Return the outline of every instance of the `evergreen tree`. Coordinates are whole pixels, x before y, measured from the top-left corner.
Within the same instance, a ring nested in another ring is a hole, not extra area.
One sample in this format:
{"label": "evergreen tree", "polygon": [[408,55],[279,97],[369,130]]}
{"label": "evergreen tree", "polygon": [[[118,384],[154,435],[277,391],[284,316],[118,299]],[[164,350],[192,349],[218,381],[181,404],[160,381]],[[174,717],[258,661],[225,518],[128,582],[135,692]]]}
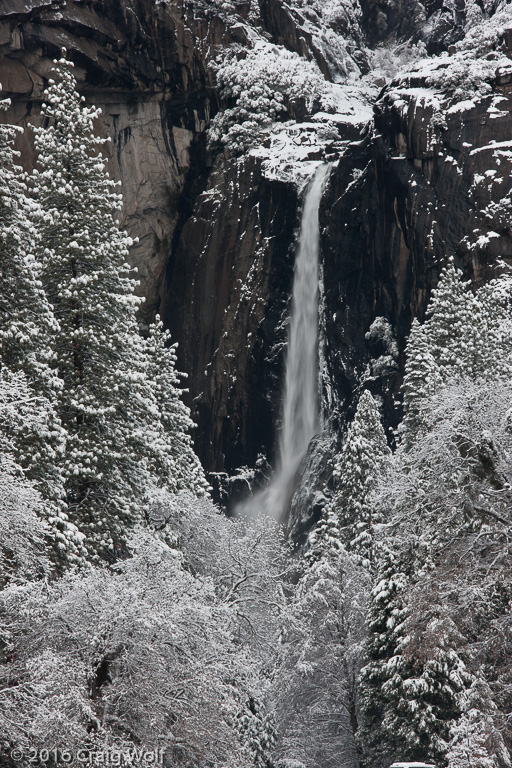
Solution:
{"label": "evergreen tree", "polygon": [[112,552],[123,547],[123,528],[133,523],[146,487],[146,458],[140,436],[141,427],[157,417],[145,375],[146,362],[143,342],[138,333],[136,314],[140,301],[133,293],[136,282],[130,276],[126,259],[131,240],[118,226],[116,217],[122,201],[107,173],[99,148],[104,141],[94,136],[93,121],[100,111],[85,106],[77,92],[72,63],[63,58],[56,65],[56,80],[50,79],[42,107],[43,127],[34,128],[39,171],[34,173],[34,192],[43,212],[40,227],[42,272],[44,284],[59,325],[53,337],[62,386],[58,399],[58,411],[68,436],[64,470],[68,505],[74,521],[86,530],[88,548],[92,554]]}
{"label": "evergreen tree", "polygon": [[[468,378],[476,381],[481,378],[510,376],[510,348],[508,338],[510,331],[510,305],[511,291],[510,280],[507,275],[503,275],[487,284],[474,293],[469,281],[462,281],[462,271],[456,268],[451,257],[441,273],[438,284],[432,295],[427,312],[427,319],[423,327],[429,353],[433,357],[441,385],[453,383],[454,379]],[[413,354],[418,354],[418,337],[412,333],[407,348]]]}
{"label": "evergreen tree", "polygon": [[342,539],[338,514],[332,501],[324,507],[322,517],[317,526],[309,535],[308,540],[308,548],[306,552],[306,557],[311,566],[321,560],[327,560],[336,557],[343,548]]}
{"label": "evergreen tree", "polygon": [[381,766],[398,759],[413,761],[420,760],[439,763],[444,761],[449,745],[452,725],[461,715],[461,696],[471,682],[471,677],[456,648],[460,637],[451,619],[440,616],[438,606],[426,605],[422,611],[411,596],[414,595],[415,563],[411,553],[409,564],[387,553],[381,562],[377,582],[372,594],[369,612],[369,639],[367,649],[367,662],[361,673],[360,692],[363,726],[359,735],[365,766]]}
{"label": "evergreen tree", "polygon": [[[0,349],[2,361],[11,368],[24,369],[30,378],[37,381],[39,388],[52,391],[52,374],[48,361],[52,361],[52,354],[47,342],[57,326],[42,288],[34,255],[36,236],[33,220],[37,215],[37,205],[31,204],[26,195],[27,189],[24,172],[16,163],[15,139],[21,129],[8,125],[0,125],[0,248],[2,268],[0,275],[0,304],[2,315],[2,322],[0,326]],[[0,109],[7,109],[11,100],[3,100],[0,104]]]}
{"label": "evergreen tree", "polygon": [[467,375],[467,368],[474,352],[474,335],[472,331],[474,322],[473,311],[473,296],[468,283],[462,280],[462,272],[456,267],[451,257],[441,273],[437,287],[433,291],[427,312],[426,331],[430,351],[436,363],[440,378],[443,383],[454,377]]}
{"label": "evergreen tree", "polygon": [[510,306],[511,292],[510,279],[505,275],[485,285],[474,294],[469,283],[462,280],[462,272],[455,267],[453,259],[449,259],[446,267],[442,270],[437,288],[433,292],[425,323],[421,325],[414,318],[406,348],[406,360],[404,380],[402,385],[404,417],[400,430],[406,450],[432,425],[433,415],[430,400],[435,393],[457,381],[470,380],[507,379],[510,375],[512,359],[510,347]]}
{"label": "evergreen tree", "polygon": [[439,384],[439,369],[431,350],[425,327],[414,317],[406,349],[406,362],[402,389],[403,397],[404,417],[400,430],[406,447],[410,447],[418,437],[422,430],[428,427],[429,419],[425,410],[427,401]]}
{"label": "evergreen tree", "polygon": [[360,397],[355,416],[348,430],[346,440],[335,467],[334,474],[336,485],[336,490],[332,503],[338,516],[342,539],[350,549],[360,554],[369,563],[373,557],[373,547],[374,527],[378,520],[377,513],[372,502],[371,495],[385,472],[391,453],[387,443],[378,408],[370,392],[365,390]]}
{"label": "evergreen tree", "polygon": [[366,651],[366,663],[362,671],[359,684],[359,695],[362,719],[362,725],[358,732],[358,739],[363,767],[374,765],[379,768],[389,761],[394,751],[393,734],[386,731],[383,726],[383,721],[387,708],[387,700],[383,689],[384,685],[393,674],[400,658],[397,652],[399,630],[407,614],[405,607],[404,595],[408,582],[407,574],[402,572],[391,552],[384,551],[380,559],[374,587],[372,591],[367,618],[369,634]]}
{"label": "evergreen tree", "polygon": [[255,768],[271,768],[272,764],[270,755],[276,741],[276,732],[273,712],[266,712],[261,702],[256,698],[250,697],[237,715],[236,720],[236,726],[241,740],[251,756]]}
{"label": "evergreen tree", "polygon": [[[41,268],[35,257],[38,241],[36,225],[40,214],[38,206],[27,197],[26,177],[21,168],[16,165],[15,139],[19,129],[9,125],[0,125],[0,259],[2,267],[0,274],[0,366],[7,366],[12,373],[23,372],[26,377],[26,402],[32,402],[39,415],[37,419],[19,418],[1,422],[17,463],[27,478],[34,482],[43,499],[38,509],[50,523],[58,557],[66,557],[74,561],[82,554],[82,537],[74,525],[69,522],[65,504],[64,481],[60,466],[65,447],[65,433],[55,410],[55,404],[61,385],[54,371],[53,337],[59,328],[41,284]],[[4,100],[0,105],[1,110],[7,108],[10,101]]]}
{"label": "evergreen tree", "polygon": [[188,408],[181,399],[182,393],[180,378],[184,378],[185,374],[176,372],[176,344],[171,344],[170,332],[163,327],[163,323],[157,314],[154,322],[150,327],[146,347],[148,362],[147,375],[156,404],[159,417],[155,425],[156,433],[152,437],[148,450],[152,457],[151,468],[156,477],[172,492],[187,490],[202,496],[208,488],[202,467],[194,451],[190,432],[194,425]]}
{"label": "evergreen tree", "polygon": [[474,352],[471,367],[475,381],[499,379],[505,381],[509,381],[512,370],[512,279],[508,270],[501,275],[480,287],[473,298],[473,325],[473,346]]}
{"label": "evergreen tree", "polygon": [[[386,482],[375,495],[376,503],[385,508],[393,533],[385,542],[392,552],[382,559],[370,608],[368,653],[360,688],[364,726],[360,734],[365,765],[383,765],[394,759],[441,762],[463,766],[470,744],[474,760],[483,766],[509,764],[491,757],[494,744],[502,756],[507,754],[496,727],[493,700],[468,707],[468,692],[476,686],[470,640],[474,621],[481,636],[482,618],[477,608],[470,607],[463,621],[445,601],[448,586],[438,574],[442,573],[458,596],[451,598],[457,606],[472,580],[463,569],[464,556],[479,564],[493,546],[490,522],[504,523],[499,511],[489,508],[506,487],[507,465],[499,387],[509,374],[509,278],[500,278],[474,293],[450,260],[442,273],[422,327],[414,320],[407,347],[407,361],[403,387],[405,416],[402,427],[403,439]],[[485,530],[485,545],[474,533]],[[491,568],[480,581],[494,578]],[[480,398],[487,391],[484,407]]]}

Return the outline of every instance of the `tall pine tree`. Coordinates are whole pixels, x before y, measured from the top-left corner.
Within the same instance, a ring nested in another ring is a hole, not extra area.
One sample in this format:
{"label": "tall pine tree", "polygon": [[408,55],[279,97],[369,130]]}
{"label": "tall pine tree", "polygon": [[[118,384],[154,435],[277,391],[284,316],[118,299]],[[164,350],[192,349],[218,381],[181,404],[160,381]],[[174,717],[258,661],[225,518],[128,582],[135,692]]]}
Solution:
{"label": "tall pine tree", "polygon": [[356,552],[369,564],[373,557],[374,526],[378,521],[371,497],[373,491],[377,486],[385,471],[391,455],[386,439],[378,407],[370,392],[365,390],[360,397],[354,418],[349,427],[345,443],[337,461],[334,472],[336,491],[331,503],[337,513],[342,539],[349,549]]}
{"label": "tall pine tree", "polygon": [[40,227],[41,256],[43,281],[59,325],[54,337],[57,367],[62,384],[58,397],[58,412],[68,435],[64,471],[68,506],[76,523],[85,530],[90,554],[114,552],[123,546],[123,529],[134,522],[146,485],[146,460],[140,437],[140,426],[157,417],[145,375],[147,365],[142,341],[138,333],[136,314],[140,301],[134,294],[135,282],[126,263],[130,238],[118,228],[117,216],[122,200],[108,174],[99,149],[104,141],[95,136],[93,122],[100,110],[86,107],[77,92],[72,63],[63,58],[56,63],[56,79],[50,79],[42,107],[43,125],[34,129],[39,171],[34,174],[34,192],[43,212]]}
{"label": "tall pine tree", "polygon": [[[41,264],[34,258],[39,243],[36,225],[40,216],[40,209],[27,195],[26,175],[16,163],[15,140],[20,129],[9,125],[0,125],[0,333],[0,365],[4,367],[6,374],[24,372],[28,396],[38,413],[38,419],[20,418],[1,423],[18,464],[27,478],[35,484],[41,496],[42,502],[39,508],[50,524],[58,559],[65,557],[74,561],[81,557],[83,537],[74,525],[69,522],[65,501],[64,482],[60,466],[65,447],[65,434],[55,409],[55,401],[62,386],[54,370],[53,338],[58,331],[58,325],[41,284]],[[5,99],[0,105],[0,109],[6,109],[10,102]]]}
{"label": "tall pine tree", "polygon": [[182,400],[181,378],[185,378],[185,374],[176,372],[176,344],[171,344],[170,332],[164,328],[162,321],[158,315],[150,326],[146,347],[148,362],[147,374],[159,415],[148,451],[151,457],[151,467],[154,475],[172,492],[187,490],[202,496],[208,489],[203,470],[198,458],[194,451],[190,432],[194,426],[189,409]]}
{"label": "tall pine tree", "polygon": [[461,715],[461,694],[472,680],[456,648],[458,637],[452,621],[440,618],[438,606],[428,606],[422,613],[412,598],[416,567],[413,545],[407,558],[403,550],[398,557],[390,552],[384,552],[379,564],[376,583],[372,593],[369,611],[369,635],[366,664],[361,673],[360,692],[362,727],[359,735],[363,766],[385,767],[395,760],[442,763],[449,747],[452,725]]}
{"label": "tall pine tree", "polygon": [[473,335],[471,331],[474,320],[473,316],[472,295],[468,283],[462,280],[462,272],[456,267],[451,257],[441,273],[437,287],[433,290],[427,313],[426,330],[430,351],[435,359],[441,381],[445,383],[449,378],[466,375],[468,362],[473,352]]}
{"label": "tall pine tree", "polygon": [[123,531],[139,517],[152,487],[162,485],[173,491],[186,489],[203,495],[207,489],[203,471],[194,453],[188,431],[192,424],[189,412],[180,399],[179,380],[175,370],[175,350],[159,319],[151,328],[148,340],[139,335],[137,311],[142,300],[134,295],[135,284],[126,261],[131,240],[118,226],[117,216],[122,202],[98,149],[105,142],[95,135],[93,122],[100,111],[85,106],[76,89],[72,63],[63,58],[56,63],[56,78],[49,81],[42,110],[44,125],[35,129],[39,171],[34,178],[34,189],[43,213],[40,224],[42,273],[44,285],[59,325],[54,337],[57,367],[63,385],[58,397],[58,411],[68,436],[64,470],[68,506],[75,520],[86,532],[89,552],[94,556],[112,556],[124,549]]}
{"label": "tall pine tree", "polygon": [[429,422],[429,416],[425,409],[429,398],[436,390],[440,382],[440,376],[437,363],[431,351],[428,337],[424,325],[420,325],[416,317],[412,324],[407,346],[405,370],[402,388],[404,413],[404,418],[400,428],[400,432],[407,447],[412,445],[424,429],[428,428]]}

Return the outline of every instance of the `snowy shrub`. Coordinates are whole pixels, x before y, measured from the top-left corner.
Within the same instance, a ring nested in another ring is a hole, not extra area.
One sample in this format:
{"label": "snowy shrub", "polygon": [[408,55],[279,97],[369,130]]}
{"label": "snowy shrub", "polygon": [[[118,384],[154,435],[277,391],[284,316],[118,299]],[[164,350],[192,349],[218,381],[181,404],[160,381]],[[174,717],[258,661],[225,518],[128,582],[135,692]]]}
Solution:
{"label": "snowy shrub", "polygon": [[236,606],[241,621],[238,629],[240,641],[251,647],[253,654],[263,660],[264,666],[271,663],[280,630],[281,615],[287,611],[283,590],[283,582],[290,567],[287,557],[288,549],[283,540],[283,533],[278,524],[268,518],[250,519],[229,519],[215,508],[208,499],[196,499],[189,493],[181,493],[175,496],[160,491],[149,511],[149,520],[165,534],[175,538],[189,569],[203,577],[212,579],[219,599]]}
{"label": "snowy shrub", "polygon": [[[204,14],[207,18],[214,15],[224,19],[231,23],[235,23],[240,20],[237,16],[237,10],[236,3],[231,0],[189,0],[187,6],[192,7],[194,12]],[[171,5],[173,0],[155,0],[155,4],[167,5]]]}
{"label": "snowy shrub", "polygon": [[365,335],[365,339],[369,342],[370,347],[377,352],[378,356],[374,356],[371,362],[371,371],[372,375],[376,376],[392,372],[398,368],[398,361],[399,349],[390,322],[384,317],[377,317],[372,323],[368,331]]}
{"label": "snowy shrub", "polygon": [[402,82],[407,82],[409,77],[413,79],[420,78],[429,86],[448,94],[453,102],[463,101],[471,97],[479,98],[491,94],[493,82],[500,67],[507,69],[511,62],[505,54],[495,50],[504,26],[510,24],[510,12],[494,16],[483,24],[476,25],[456,47],[454,55],[444,53],[436,57],[425,58],[410,68],[407,74],[402,77]]}
{"label": "snowy shrub", "polygon": [[369,52],[369,57],[371,69],[367,76],[370,81],[381,78],[391,80],[396,77],[407,71],[420,60],[426,58],[426,48],[423,42],[412,44],[409,42],[405,42],[397,45],[383,45],[378,47],[374,50]]}
{"label": "snowy shrub", "polygon": [[505,53],[499,50],[499,45],[504,29],[511,25],[510,9],[500,8],[492,15],[485,17],[495,9],[482,10],[481,4],[469,3],[466,25],[466,33],[463,39],[456,44],[451,54],[443,53],[437,56],[428,57],[421,41],[416,47],[406,43],[392,48],[386,47],[379,48],[371,54],[372,68],[369,78],[381,75],[387,78],[395,77],[394,85],[404,87],[415,86],[419,80],[427,86],[440,91],[449,96],[452,104],[470,98],[481,98],[492,94],[492,84],[500,67],[509,70],[510,60]]}
{"label": "snowy shrub", "polygon": [[460,50],[472,51],[475,58],[480,58],[496,49],[505,29],[510,27],[511,19],[510,9],[507,3],[499,3],[497,8],[493,7],[495,2],[479,3],[473,0],[468,3],[466,16],[465,35],[463,39],[457,43],[456,48]]}
{"label": "snowy shrub", "polygon": [[331,85],[323,78],[316,64],[305,60],[297,54],[258,38],[251,50],[232,45],[214,67],[217,82],[221,96],[227,103],[234,102],[234,106],[229,106],[215,117],[210,126],[209,139],[211,144],[219,143],[226,146],[234,154],[240,154],[261,142],[263,133],[275,121],[286,116],[290,104],[295,100],[302,99],[308,112],[321,108],[327,111],[334,111],[334,100],[331,94]]}
{"label": "snowy shrub", "polygon": [[8,437],[14,424],[20,421],[37,423],[40,416],[35,395],[29,390],[23,373],[11,374],[3,367],[0,373],[0,583],[1,588],[10,580],[22,580],[43,574],[48,568],[46,552],[51,535],[51,528],[42,521],[43,501],[33,484],[26,479],[21,468],[16,462],[12,443]]}

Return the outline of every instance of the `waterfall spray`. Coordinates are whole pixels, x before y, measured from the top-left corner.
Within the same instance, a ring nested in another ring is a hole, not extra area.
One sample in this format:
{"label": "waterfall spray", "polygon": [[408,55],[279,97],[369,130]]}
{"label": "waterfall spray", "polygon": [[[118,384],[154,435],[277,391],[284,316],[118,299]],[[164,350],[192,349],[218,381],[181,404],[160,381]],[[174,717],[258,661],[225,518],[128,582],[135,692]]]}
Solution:
{"label": "waterfall spray", "polygon": [[282,517],[291,493],[293,480],[312,438],[319,428],[318,355],[318,312],[320,235],[319,231],[318,214],[324,184],[330,170],[330,165],[322,165],[307,188],[303,208],[300,233],[295,265],[286,361],[286,371],[284,391],[282,428],[279,445],[280,457],[278,470],[266,493],[265,507],[268,514],[278,519]]}

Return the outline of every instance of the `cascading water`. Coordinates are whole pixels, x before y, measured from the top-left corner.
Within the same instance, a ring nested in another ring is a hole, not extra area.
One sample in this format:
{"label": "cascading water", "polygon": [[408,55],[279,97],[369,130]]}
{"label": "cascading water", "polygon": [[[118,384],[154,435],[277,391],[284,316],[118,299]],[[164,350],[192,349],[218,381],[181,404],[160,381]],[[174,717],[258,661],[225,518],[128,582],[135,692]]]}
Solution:
{"label": "cascading water", "polygon": [[276,519],[281,519],[289,500],[293,481],[311,439],[319,429],[318,358],[318,324],[319,262],[320,240],[318,214],[324,183],[330,170],[330,165],[323,165],[318,170],[306,190],[294,274],[286,363],[286,374],[284,390],[282,429],[280,439],[280,461],[278,470],[269,487],[250,504],[251,510],[262,510]]}

